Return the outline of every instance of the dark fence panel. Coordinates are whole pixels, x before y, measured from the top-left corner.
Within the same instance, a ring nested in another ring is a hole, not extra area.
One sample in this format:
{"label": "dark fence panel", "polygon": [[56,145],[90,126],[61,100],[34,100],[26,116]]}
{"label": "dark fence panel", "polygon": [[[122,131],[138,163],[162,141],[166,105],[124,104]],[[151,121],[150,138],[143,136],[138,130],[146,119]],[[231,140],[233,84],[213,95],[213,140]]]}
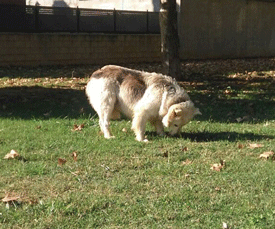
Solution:
{"label": "dark fence panel", "polygon": [[38,25],[38,29],[41,31],[51,32],[76,32],[77,30],[77,22],[76,9],[61,7],[39,7]]}
{"label": "dark fence panel", "polygon": [[116,31],[119,32],[127,32],[131,33],[135,32],[140,33],[146,33],[147,31],[147,12],[142,12],[122,11],[116,11]]}
{"label": "dark fence panel", "polygon": [[27,18],[26,15],[26,8],[25,6],[9,5],[0,5],[0,30],[3,31],[24,31],[28,29],[29,29],[29,20],[26,20],[30,18]]}
{"label": "dark fence panel", "polygon": [[35,8],[30,6],[31,7],[26,7],[26,10],[24,15],[25,19],[25,30],[28,31],[35,32],[36,26],[36,14],[35,10],[36,10]]}
{"label": "dark fence panel", "polygon": [[4,5],[0,5],[0,32],[91,32],[114,33],[160,33],[158,13],[156,12],[124,11],[111,10],[89,9],[84,9],[64,7],[52,7],[30,6]]}
{"label": "dark fence panel", "polygon": [[114,11],[102,10],[101,10],[80,9],[79,10],[79,32],[114,32],[115,30],[114,15]]}
{"label": "dark fence panel", "polygon": [[157,12],[150,12],[148,15],[148,29],[149,33],[160,33],[159,17],[159,13]]}

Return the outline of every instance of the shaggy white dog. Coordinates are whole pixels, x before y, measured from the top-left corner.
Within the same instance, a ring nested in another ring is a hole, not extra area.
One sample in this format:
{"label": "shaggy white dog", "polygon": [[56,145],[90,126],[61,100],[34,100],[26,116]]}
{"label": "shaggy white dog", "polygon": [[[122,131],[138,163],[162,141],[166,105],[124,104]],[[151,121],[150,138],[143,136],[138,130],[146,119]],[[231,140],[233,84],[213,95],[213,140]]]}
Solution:
{"label": "shaggy white dog", "polygon": [[196,108],[186,92],[179,86],[175,80],[170,77],[161,74],[144,72],[113,65],[107,65],[93,73],[86,87],[86,93],[90,103],[99,116],[99,124],[105,138],[109,138],[113,137],[109,128],[109,123],[110,119],[119,119],[121,113],[132,119],[132,128],[138,141],[149,141],[144,137],[147,120],[154,125],[158,134],[164,135],[164,126],[170,128],[170,134],[174,135],[180,132],[182,126],[186,124],[197,114],[201,114],[198,108]]}

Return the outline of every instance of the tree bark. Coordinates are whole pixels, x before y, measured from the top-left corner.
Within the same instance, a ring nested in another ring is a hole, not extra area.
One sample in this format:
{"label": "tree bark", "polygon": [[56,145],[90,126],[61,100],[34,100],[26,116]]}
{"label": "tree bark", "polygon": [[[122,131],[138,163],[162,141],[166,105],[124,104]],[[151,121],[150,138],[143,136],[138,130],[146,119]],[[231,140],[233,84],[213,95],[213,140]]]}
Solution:
{"label": "tree bark", "polygon": [[161,41],[161,50],[163,62],[163,74],[169,75],[177,80],[181,79],[180,63],[179,54],[179,42],[177,20],[176,0],[160,0],[160,7],[161,5],[160,14],[160,19]]}

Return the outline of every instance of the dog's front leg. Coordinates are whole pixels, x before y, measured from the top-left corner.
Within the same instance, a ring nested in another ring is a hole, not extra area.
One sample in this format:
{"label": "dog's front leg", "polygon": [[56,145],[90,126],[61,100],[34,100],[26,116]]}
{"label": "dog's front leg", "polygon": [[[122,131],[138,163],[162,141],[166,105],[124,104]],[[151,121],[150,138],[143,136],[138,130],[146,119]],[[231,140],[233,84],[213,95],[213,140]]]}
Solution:
{"label": "dog's front leg", "polygon": [[155,128],[158,135],[163,136],[165,136],[164,129],[163,125],[161,120],[157,119],[153,120],[152,119],[151,123]]}
{"label": "dog's front leg", "polygon": [[147,120],[148,119],[145,113],[146,112],[135,113],[132,123],[132,129],[134,132],[136,136],[136,140],[139,141],[148,142],[148,140],[144,137],[145,133],[145,129]]}

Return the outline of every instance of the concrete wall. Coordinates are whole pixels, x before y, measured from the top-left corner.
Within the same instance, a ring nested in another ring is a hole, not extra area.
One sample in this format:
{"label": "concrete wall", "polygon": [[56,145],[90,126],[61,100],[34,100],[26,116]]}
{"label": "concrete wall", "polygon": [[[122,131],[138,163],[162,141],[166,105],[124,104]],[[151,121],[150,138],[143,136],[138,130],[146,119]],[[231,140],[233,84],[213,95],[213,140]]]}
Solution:
{"label": "concrete wall", "polygon": [[161,57],[160,50],[160,35],[129,35],[121,35],[85,34],[50,34],[41,34],[7,33],[0,33],[0,42],[1,46],[0,53],[0,65],[52,65],[75,64],[112,64],[127,63],[150,62],[160,61]]}
{"label": "concrete wall", "polygon": [[[182,0],[181,7],[181,13],[179,23],[179,30],[181,46],[180,53],[182,59],[232,58],[253,57],[262,57],[275,56],[275,3],[251,0]],[[144,34],[135,35],[127,34],[69,34],[51,33],[47,34],[13,33],[0,33],[0,65],[40,65],[63,64],[110,64],[148,62],[161,61],[160,46],[160,35]]]}
{"label": "concrete wall", "polygon": [[181,14],[179,24],[179,29],[181,44],[180,54],[182,59],[227,58],[249,57],[270,56],[275,56],[275,3],[251,0],[182,0],[181,5]]}

